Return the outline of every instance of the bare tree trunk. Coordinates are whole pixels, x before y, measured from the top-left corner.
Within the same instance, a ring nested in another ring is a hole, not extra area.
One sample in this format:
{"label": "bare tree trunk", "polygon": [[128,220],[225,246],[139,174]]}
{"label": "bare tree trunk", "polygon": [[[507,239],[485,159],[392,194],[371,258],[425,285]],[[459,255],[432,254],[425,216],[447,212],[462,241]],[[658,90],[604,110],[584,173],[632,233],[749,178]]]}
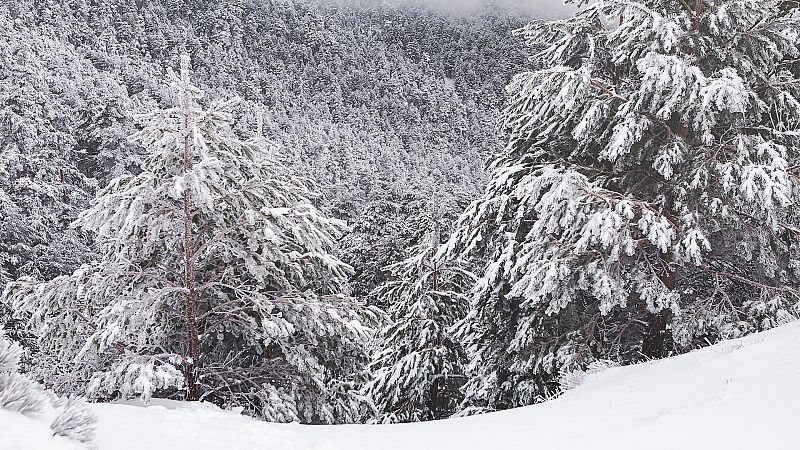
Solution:
{"label": "bare tree trunk", "polygon": [[[431,402],[430,406],[431,412],[431,419],[437,420],[441,418],[440,415],[441,410],[439,398],[439,383],[442,378],[435,378],[431,384],[430,389]],[[437,375],[440,370],[436,370]]]}
{"label": "bare tree trunk", "polygon": [[[183,192],[184,226],[184,263],[185,267],[184,282],[186,291],[186,309],[188,356],[186,361],[185,374],[187,389],[187,400],[194,401],[199,399],[197,372],[197,366],[199,362],[199,341],[197,325],[197,319],[198,311],[196,293],[196,283],[194,265],[192,226],[192,217],[190,205],[189,191],[185,187]],[[183,154],[183,174],[187,174],[190,168],[190,126],[189,119],[191,103],[190,94],[188,90],[189,78],[189,62],[188,57],[184,55],[181,59],[181,78],[184,89],[181,100],[183,113],[183,129],[184,133]]]}
{"label": "bare tree trunk", "polygon": [[[667,328],[671,315],[671,310],[667,307],[656,313],[649,313],[648,326],[642,344],[642,354],[646,357],[653,359],[658,359],[667,356],[666,352]],[[676,274],[670,266],[673,254],[669,253],[662,258],[664,265],[664,271],[660,278],[665,287],[670,290],[676,289]]]}
{"label": "bare tree trunk", "polygon": [[667,325],[669,321],[671,310],[664,309],[656,314],[649,313],[650,318],[648,322],[648,327],[642,343],[642,354],[646,357],[652,359],[659,359],[667,356],[665,350],[665,346],[667,334]]}

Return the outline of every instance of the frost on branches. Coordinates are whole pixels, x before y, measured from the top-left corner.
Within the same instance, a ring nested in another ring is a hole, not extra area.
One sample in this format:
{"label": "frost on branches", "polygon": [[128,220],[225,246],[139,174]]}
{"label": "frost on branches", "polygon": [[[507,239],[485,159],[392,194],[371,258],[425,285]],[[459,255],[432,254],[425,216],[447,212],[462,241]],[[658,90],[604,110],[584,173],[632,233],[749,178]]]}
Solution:
{"label": "frost on branches", "polygon": [[63,436],[91,446],[95,438],[95,434],[97,425],[97,417],[91,410],[86,402],[82,398],[76,397],[71,397],[64,399],[59,399],[58,403],[63,404],[59,413],[51,424],[50,427],[54,435]]}
{"label": "frost on branches", "polygon": [[23,352],[21,347],[6,337],[4,332],[0,329],[0,409],[15,411],[24,414],[36,414],[41,411],[45,402],[45,398],[41,389],[38,385],[19,373],[21,356]]}
{"label": "frost on branches", "polygon": [[[7,282],[22,276],[34,276],[41,279],[49,279],[76,269],[90,252],[81,238],[69,228],[70,221],[74,219],[93,193],[92,181],[79,171],[76,165],[76,141],[73,134],[78,126],[76,113],[90,108],[97,98],[108,93],[108,80],[90,68],[77,56],[75,51],[61,43],[25,29],[0,11],[0,65],[0,219],[0,291]],[[8,318],[0,305],[0,326]]]}
{"label": "frost on branches", "polygon": [[[128,95],[112,75],[99,71],[70,44],[53,37],[53,33],[35,29],[9,15],[7,8],[13,9],[24,2],[5,3],[0,8],[0,99],[0,293],[7,283],[22,277],[34,277],[42,282],[72,272],[93,255],[85,237],[69,226],[91,199],[96,187],[95,172],[87,171],[86,141],[81,130],[90,125],[105,134],[95,141],[108,143],[107,136],[119,129],[105,115],[91,113],[120,102]],[[34,334],[24,326],[28,315],[14,313],[9,305],[0,301],[0,329],[5,329],[7,336],[21,344],[25,350],[22,369],[35,378],[53,373],[52,367],[63,368],[67,360],[38,352]],[[114,157],[102,161],[104,167],[113,168],[117,165]],[[124,148],[119,148],[114,156],[124,154]],[[68,369],[60,373],[75,373]]]}
{"label": "frost on branches", "polygon": [[711,2],[600,0],[565,21],[534,21],[519,31],[530,45],[545,49],[535,57],[547,68],[517,75],[508,88],[510,100],[501,120],[511,142],[493,162],[493,175],[484,195],[467,209],[446,248],[450,254],[489,257],[491,261],[479,282],[466,325],[471,377],[466,387],[467,405],[495,410],[532,403],[558,389],[558,373],[579,370],[600,358],[624,363],[661,356],[773,326],[797,316],[797,245],[800,238],[796,208],[800,114],[800,83],[784,64],[800,57],[800,18],[774,1],[730,0]]}
{"label": "frost on branches", "polygon": [[370,365],[372,377],[364,388],[365,395],[372,400],[378,411],[378,420],[383,423],[420,421],[445,418],[453,413],[461,399],[459,388],[464,380],[463,369],[466,362],[466,355],[452,329],[453,325],[465,316],[468,304],[465,293],[474,283],[474,276],[468,271],[456,265],[449,265],[434,257],[438,246],[426,241],[410,249],[412,256],[387,268],[396,279],[378,287],[372,295],[380,298],[379,303],[390,305],[391,322],[379,335],[379,347]]}
{"label": "frost on branches", "polygon": [[289,175],[279,162],[275,147],[260,135],[243,142],[231,130],[236,99],[199,106],[203,93],[189,82],[189,57],[183,56],[180,77],[172,75],[178,106],[140,116],[143,127],[131,139],[148,151],[140,174],[117,177],[99,193],[94,203],[73,225],[96,235],[102,256],[98,263],[42,286],[16,284],[7,296],[21,309],[37,312],[45,337],[51,325],[44,315],[59,315],[58,307],[65,298],[94,312],[87,338],[75,356],[102,366],[87,385],[89,394],[96,397],[168,395],[213,401],[222,405],[241,406],[269,420],[327,423],[356,420],[361,411],[355,381],[366,358],[365,345],[372,331],[361,322],[376,314],[340,293],[351,268],[330,254],[338,235],[345,230],[345,223],[325,217],[308,201],[313,195],[306,181]]}
{"label": "frost on branches", "polygon": [[86,445],[86,448],[94,448],[93,444],[97,420],[83,399],[75,397],[65,399],[46,394],[41,386],[20,373],[20,363],[23,352],[22,347],[10,340],[0,329],[0,410],[6,410],[30,416],[36,416],[42,414],[46,408],[54,406],[63,408],[51,426],[54,435],[61,435]]}

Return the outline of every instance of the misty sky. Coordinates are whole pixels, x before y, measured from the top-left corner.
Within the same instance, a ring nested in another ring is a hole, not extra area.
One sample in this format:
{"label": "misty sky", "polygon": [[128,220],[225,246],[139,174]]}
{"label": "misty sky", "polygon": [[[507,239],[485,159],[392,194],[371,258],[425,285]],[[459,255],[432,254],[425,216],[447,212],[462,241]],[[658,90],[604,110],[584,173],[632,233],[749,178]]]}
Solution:
{"label": "misty sky", "polygon": [[[503,4],[525,10],[543,17],[562,17],[569,16],[576,8],[570,5],[565,5],[563,0],[490,0],[494,4]],[[427,0],[427,2],[442,7],[455,10],[470,10],[483,5],[487,3],[487,0]]]}
{"label": "misty sky", "polygon": [[[503,5],[523,11],[532,17],[553,18],[557,18],[570,16],[576,9],[574,6],[564,4],[563,0],[424,0],[426,4],[440,8],[462,13],[468,13],[473,10],[487,4]],[[399,4],[408,3],[418,3],[423,1],[421,0],[321,0],[326,2],[365,3]]]}

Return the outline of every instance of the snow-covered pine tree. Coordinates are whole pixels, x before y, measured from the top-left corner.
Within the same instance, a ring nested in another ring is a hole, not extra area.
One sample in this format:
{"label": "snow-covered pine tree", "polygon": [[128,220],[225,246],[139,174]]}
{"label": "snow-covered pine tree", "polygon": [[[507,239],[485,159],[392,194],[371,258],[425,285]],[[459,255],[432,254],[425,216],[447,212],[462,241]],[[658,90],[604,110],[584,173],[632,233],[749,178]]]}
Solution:
{"label": "snow-covered pine tree", "polygon": [[465,327],[471,362],[465,405],[494,410],[528,404],[557,389],[558,373],[582,368],[597,358],[626,362],[657,357],[707,342],[773,326],[797,315],[797,245],[800,234],[793,208],[797,193],[798,132],[800,128],[800,83],[785,66],[800,57],[800,19],[796,13],[782,14],[777,1],[732,0],[687,2],[659,0],[599,0],[566,20],[534,21],[519,31],[530,45],[545,49],[535,56],[545,68],[517,75],[508,88],[510,98],[500,123],[510,135],[509,145],[492,162],[493,173],[484,195],[468,208],[444,250],[451,254],[488,256],[491,260],[478,284]]}
{"label": "snow-covered pine tree", "polygon": [[[21,19],[20,11],[33,6],[25,2],[4,2],[0,7],[0,95],[0,293],[8,282],[27,275],[45,281],[73,271],[93,256],[86,238],[68,227],[95,194],[97,171],[87,170],[85,149],[95,146],[114,147],[106,133],[110,130],[108,118],[92,112],[109,105],[118,105],[129,95],[116,79],[120,77],[99,70],[70,44],[59,38],[55,28],[39,29]],[[14,317],[10,306],[0,301],[0,329],[6,329],[7,336],[21,344],[25,350],[23,371],[48,371],[52,365],[48,355],[38,353],[31,333],[24,328],[25,317]],[[107,171],[126,159],[121,149],[101,160]],[[82,127],[91,127],[96,135],[88,145]]]}
{"label": "snow-covered pine tree", "polygon": [[313,194],[305,180],[289,175],[279,161],[275,147],[260,135],[244,142],[231,131],[232,111],[238,101],[212,102],[206,110],[197,105],[203,93],[189,82],[189,56],[181,57],[181,77],[172,76],[179,106],[142,115],[143,128],[131,138],[148,151],[140,174],[118,177],[99,193],[94,205],[79,216],[74,226],[96,234],[103,258],[92,266],[42,286],[14,285],[6,296],[20,309],[35,311],[37,324],[52,328],[46,315],[58,315],[57,306],[66,298],[77,304],[100,305],[90,336],[77,356],[111,363],[89,383],[88,393],[95,396],[174,395],[185,388],[184,398],[211,400],[221,404],[243,406],[269,420],[323,423],[353,421],[360,414],[357,387],[353,383],[366,361],[366,344],[372,332],[361,320],[375,317],[373,311],[340,294],[350,268],[330,254],[337,235],[345,229],[345,223],[324,217],[308,202]]}
{"label": "snow-covered pine tree", "polygon": [[377,420],[384,423],[432,420],[447,417],[455,411],[461,399],[460,388],[463,383],[466,354],[452,330],[454,324],[465,317],[468,304],[466,293],[475,282],[474,274],[455,264],[449,264],[434,257],[439,243],[438,233],[408,250],[412,256],[387,268],[395,279],[377,288],[371,295],[379,297],[378,304],[389,304],[390,322],[379,335],[379,346],[370,365],[372,378],[364,387],[365,394],[374,404],[378,412]]}
{"label": "snow-covered pine tree", "polygon": [[7,284],[0,297],[0,306],[6,306],[15,328],[9,334],[12,338],[21,337],[31,355],[31,367],[26,367],[28,373],[49,389],[61,395],[84,394],[87,383],[94,373],[102,370],[114,355],[107,354],[103,356],[84,350],[86,341],[97,329],[93,319],[108,299],[92,295],[92,291],[82,288],[100,280],[94,280],[101,275],[93,265],[83,265],[69,275],[64,275],[47,282],[42,282],[30,277],[24,277]]}

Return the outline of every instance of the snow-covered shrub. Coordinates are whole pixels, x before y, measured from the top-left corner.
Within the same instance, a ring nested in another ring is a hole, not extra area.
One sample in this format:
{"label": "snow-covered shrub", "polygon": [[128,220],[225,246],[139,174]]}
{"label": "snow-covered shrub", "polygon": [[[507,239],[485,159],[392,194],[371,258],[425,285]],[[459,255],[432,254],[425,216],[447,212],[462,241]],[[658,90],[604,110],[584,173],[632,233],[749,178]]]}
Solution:
{"label": "snow-covered shrub", "polygon": [[0,374],[0,408],[19,412],[25,414],[33,414],[41,412],[45,400],[38,385],[21,374],[12,372],[4,372]]}
{"label": "snow-covered shrub", "polygon": [[9,340],[0,329],[0,409],[14,411],[22,414],[35,416],[43,413],[46,407],[52,406],[61,410],[50,426],[54,435],[61,435],[86,445],[88,449],[93,448],[92,443],[97,420],[83,399],[74,397],[60,398],[51,391],[44,391],[40,385],[18,372],[20,357],[23,351],[17,344]]}
{"label": "snow-covered shrub", "polygon": [[23,414],[34,414],[40,412],[45,402],[45,398],[40,387],[26,377],[18,373],[20,358],[23,350],[16,344],[12,342],[0,331],[0,409],[6,409],[19,412]]}
{"label": "snow-covered shrub", "polygon": [[6,338],[2,332],[0,332],[0,372],[14,372],[18,371],[22,352],[22,348],[17,344],[9,339]]}
{"label": "snow-covered shrub", "polygon": [[618,367],[620,365],[614,361],[606,360],[597,360],[590,363],[586,368],[562,373],[559,376],[559,384],[562,391],[563,392],[576,388],[582,384],[593,375],[597,374],[614,367]]}
{"label": "snow-covered shrub", "polygon": [[66,437],[89,446],[93,445],[97,423],[97,417],[89,408],[86,402],[81,397],[69,397],[63,401],[58,415],[51,424],[50,427],[54,435],[58,435]]}

